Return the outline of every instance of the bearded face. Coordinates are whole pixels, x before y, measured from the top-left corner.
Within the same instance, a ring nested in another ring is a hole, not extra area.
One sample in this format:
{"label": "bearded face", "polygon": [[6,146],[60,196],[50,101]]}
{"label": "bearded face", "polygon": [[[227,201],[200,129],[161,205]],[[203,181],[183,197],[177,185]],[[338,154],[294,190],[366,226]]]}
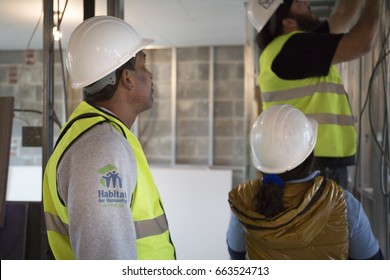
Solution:
{"label": "bearded face", "polygon": [[303,31],[310,31],[317,27],[320,23],[320,20],[316,17],[312,17],[305,15],[294,15],[293,17],[297,22],[299,29]]}
{"label": "bearded face", "polygon": [[288,17],[293,19],[296,20],[299,29],[303,31],[310,31],[312,30],[320,24],[319,18],[312,12],[310,7],[310,3],[303,4],[303,2],[293,2],[289,12]]}

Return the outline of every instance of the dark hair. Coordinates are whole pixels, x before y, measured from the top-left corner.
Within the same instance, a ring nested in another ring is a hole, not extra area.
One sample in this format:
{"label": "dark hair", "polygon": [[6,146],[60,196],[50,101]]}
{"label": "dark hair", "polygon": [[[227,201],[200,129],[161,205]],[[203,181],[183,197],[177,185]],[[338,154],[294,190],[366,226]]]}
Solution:
{"label": "dark hair", "polygon": [[[93,102],[91,103],[102,101],[109,100],[115,93],[119,84],[120,77],[125,69],[134,70],[135,70],[136,56],[134,56],[129,60],[117,69],[115,71],[115,75],[116,79],[115,84],[109,84],[99,91],[95,93],[89,94],[84,88],[83,93],[83,100],[89,102]],[[92,84],[88,86],[91,86],[95,84],[95,83]]]}
{"label": "dark hair", "polygon": [[[313,168],[314,158],[314,151],[305,159],[305,161],[295,168],[291,170],[281,174],[270,176],[277,176],[279,180],[263,180],[263,181],[255,198],[256,211],[260,214],[264,215],[267,218],[271,218],[284,211],[285,209],[283,201],[284,189],[284,182],[287,181],[306,177],[311,174]],[[270,174],[263,174],[263,178],[267,178]]]}
{"label": "dark hair", "polygon": [[293,0],[284,0],[282,4],[281,4],[262,29],[257,35],[255,40],[260,49],[260,50],[264,50],[267,45],[275,38],[283,33],[283,27],[282,23],[283,19],[288,17],[290,14],[290,8]]}

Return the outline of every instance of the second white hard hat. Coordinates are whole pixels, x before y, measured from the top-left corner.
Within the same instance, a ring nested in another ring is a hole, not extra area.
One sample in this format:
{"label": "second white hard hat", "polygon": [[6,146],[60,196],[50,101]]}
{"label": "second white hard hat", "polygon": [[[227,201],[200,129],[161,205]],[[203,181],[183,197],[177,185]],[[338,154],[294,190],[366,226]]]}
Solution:
{"label": "second white hard hat", "polygon": [[252,160],[254,167],[261,172],[271,174],[280,174],[293,169],[302,163],[311,153],[314,149],[317,137],[317,132],[318,124],[316,120],[306,117],[301,111],[290,105],[275,105],[270,107],[260,114],[252,126],[250,134],[250,141]]}
{"label": "second white hard hat", "polygon": [[248,18],[251,23],[258,32],[262,30],[262,29],[272,16],[280,5],[283,3],[283,0],[250,0],[250,1],[247,6],[247,12]]}
{"label": "second white hard hat", "polygon": [[141,38],[134,28],[123,20],[112,16],[97,16],[88,19],[81,23],[73,32],[70,37],[67,48],[66,57],[66,65],[72,81],[72,87],[76,89],[85,87],[94,83],[120,67],[141,50],[152,43],[152,39]]}

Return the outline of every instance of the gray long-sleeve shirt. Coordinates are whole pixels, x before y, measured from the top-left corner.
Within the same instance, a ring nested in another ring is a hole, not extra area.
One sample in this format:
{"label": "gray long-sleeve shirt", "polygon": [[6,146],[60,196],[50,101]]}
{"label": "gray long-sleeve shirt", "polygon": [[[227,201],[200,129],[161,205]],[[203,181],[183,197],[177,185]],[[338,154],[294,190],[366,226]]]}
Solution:
{"label": "gray long-sleeve shirt", "polygon": [[69,234],[72,247],[77,259],[137,259],[135,228],[130,207],[131,198],[137,179],[137,169],[135,156],[127,140],[113,127],[107,123],[96,126],[80,137],[65,153],[58,167],[57,177],[59,194],[68,208],[69,220]]}

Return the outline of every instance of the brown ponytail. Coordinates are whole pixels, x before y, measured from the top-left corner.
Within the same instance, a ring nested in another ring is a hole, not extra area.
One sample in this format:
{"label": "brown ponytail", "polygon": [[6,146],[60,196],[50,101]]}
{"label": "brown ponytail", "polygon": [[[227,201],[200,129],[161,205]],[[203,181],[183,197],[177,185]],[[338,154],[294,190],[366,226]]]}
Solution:
{"label": "brown ponytail", "polygon": [[293,169],[284,173],[276,175],[274,174],[263,174],[262,184],[255,198],[256,211],[260,214],[264,215],[267,218],[271,218],[284,211],[285,209],[283,201],[284,189],[285,181],[288,181],[297,179],[304,178],[310,175],[313,169],[314,153],[312,152],[300,165]]}
{"label": "brown ponytail", "polygon": [[283,202],[283,195],[284,183],[281,178],[277,175],[271,174],[265,174],[262,180],[262,185],[260,188],[258,193],[255,198],[256,200],[256,209],[258,213],[263,214],[267,218],[271,218],[285,210]]}

